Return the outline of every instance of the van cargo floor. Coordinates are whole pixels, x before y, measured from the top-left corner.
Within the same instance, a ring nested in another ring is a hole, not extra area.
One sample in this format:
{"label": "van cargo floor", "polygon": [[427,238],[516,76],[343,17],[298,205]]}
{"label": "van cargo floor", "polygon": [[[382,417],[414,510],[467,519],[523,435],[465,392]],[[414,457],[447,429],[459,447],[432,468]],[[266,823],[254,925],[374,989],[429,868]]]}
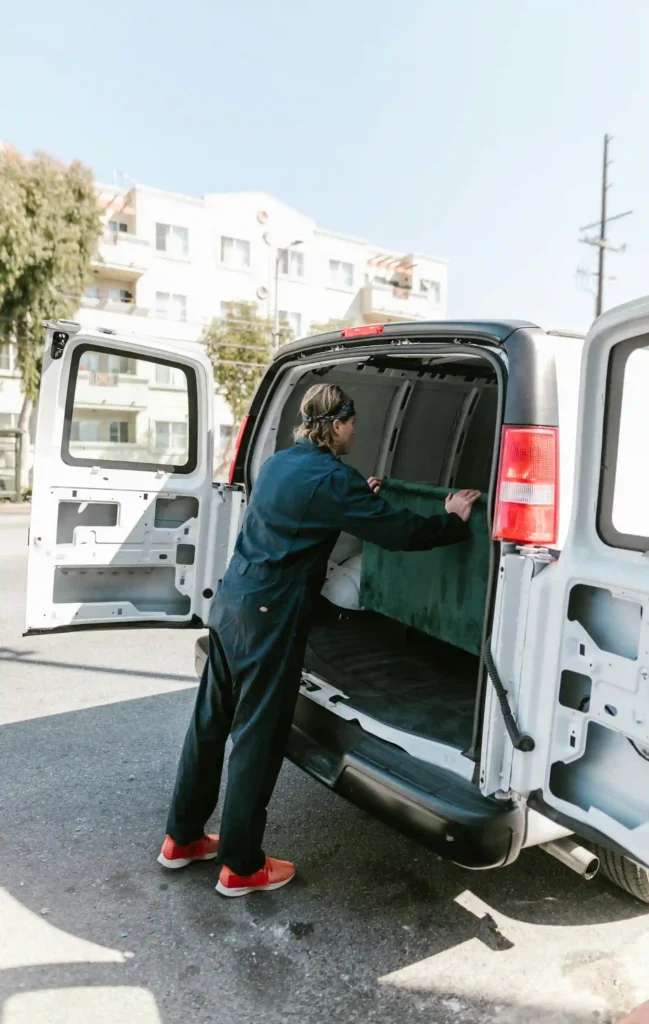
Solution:
{"label": "van cargo floor", "polygon": [[479,663],[477,657],[372,612],[359,612],[339,619],[329,610],[310,630],[305,666],[343,692],[352,707],[385,724],[462,749],[470,745]]}

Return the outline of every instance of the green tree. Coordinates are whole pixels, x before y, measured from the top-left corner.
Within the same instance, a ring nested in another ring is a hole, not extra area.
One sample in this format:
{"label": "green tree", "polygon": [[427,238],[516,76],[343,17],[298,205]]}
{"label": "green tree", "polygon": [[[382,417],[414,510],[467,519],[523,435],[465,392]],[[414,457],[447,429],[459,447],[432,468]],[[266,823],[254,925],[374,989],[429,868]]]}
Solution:
{"label": "green tree", "polygon": [[91,275],[91,262],[102,227],[92,172],[77,160],[67,166],[40,152],[32,160],[21,156],[14,148],[0,147],[0,345],[11,343],[15,345],[24,396],[19,426],[25,430],[39,389],[44,335],[42,321],[51,318],[70,318],[74,314]]}
{"label": "green tree", "polygon": [[[222,464],[217,468],[217,476],[229,462],[239,426],[248,409],[260,381],[272,358],[273,348],[273,331],[271,321],[260,315],[255,302],[234,301],[227,304],[226,317],[214,319],[204,332],[202,340],[213,364],[215,378],[218,388],[231,410],[234,423],[233,438],[224,455]],[[290,330],[280,324],[280,345],[291,339]]]}
{"label": "green tree", "polygon": [[337,319],[333,318],[325,322],[312,322],[310,333],[313,335],[331,332],[341,330],[349,325],[349,322],[341,319]]}

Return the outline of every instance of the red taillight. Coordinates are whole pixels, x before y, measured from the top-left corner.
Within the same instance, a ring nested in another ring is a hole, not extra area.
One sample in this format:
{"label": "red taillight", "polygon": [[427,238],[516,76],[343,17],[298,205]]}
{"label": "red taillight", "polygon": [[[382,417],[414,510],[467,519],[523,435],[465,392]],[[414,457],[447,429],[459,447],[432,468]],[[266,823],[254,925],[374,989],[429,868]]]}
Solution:
{"label": "red taillight", "polygon": [[246,415],[242,421],[238,432],[235,446],[234,453],[229,472],[229,477],[228,481],[230,485],[233,484],[235,471],[240,448],[249,417]]}
{"label": "red taillight", "polygon": [[558,432],[557,428],[513,427],[503,427],[496,510],[493,535],[494,539],[528,545],[550,546],[556,543],[558,523]]}
{"label": "red taillight", "polygon": [[376,335],[383,333],[385,324],[371,324],[341,329],[341,338],[349,338]]}

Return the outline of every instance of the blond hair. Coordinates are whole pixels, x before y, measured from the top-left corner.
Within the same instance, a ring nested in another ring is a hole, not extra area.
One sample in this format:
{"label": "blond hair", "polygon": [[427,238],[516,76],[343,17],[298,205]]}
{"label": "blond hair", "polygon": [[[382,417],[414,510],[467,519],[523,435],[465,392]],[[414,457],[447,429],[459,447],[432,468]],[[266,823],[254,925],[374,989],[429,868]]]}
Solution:
{"label": "blond hair", "polygon": [[303,422],[294,430],[294,440],[306,439],[320,447],[326,448],[335,453],[336,449],[332,419],[317,419],[322,416],[330,416],[348,401],[348,397],[338,385],[321,383],[314,385],[307,390],[300,405],[300,414]]}

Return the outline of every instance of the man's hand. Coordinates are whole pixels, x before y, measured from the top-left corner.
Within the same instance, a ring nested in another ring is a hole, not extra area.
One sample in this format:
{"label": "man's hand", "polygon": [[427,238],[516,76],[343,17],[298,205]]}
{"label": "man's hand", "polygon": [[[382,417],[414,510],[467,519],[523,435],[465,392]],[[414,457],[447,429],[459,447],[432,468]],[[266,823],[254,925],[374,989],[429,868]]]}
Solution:
{"label": "man's hand", "polygon": [[447,497],[445,504],[447,513],[455,513],[466,523],[470,518],[473,506],[481,495],[479,491],[471,490],[463,490],[451,496]]}
{"label": "man's hand", "polygon": [[367,482],[370,488],[375,494],[379,494],[382,484],[382,479],[371,476]]}

